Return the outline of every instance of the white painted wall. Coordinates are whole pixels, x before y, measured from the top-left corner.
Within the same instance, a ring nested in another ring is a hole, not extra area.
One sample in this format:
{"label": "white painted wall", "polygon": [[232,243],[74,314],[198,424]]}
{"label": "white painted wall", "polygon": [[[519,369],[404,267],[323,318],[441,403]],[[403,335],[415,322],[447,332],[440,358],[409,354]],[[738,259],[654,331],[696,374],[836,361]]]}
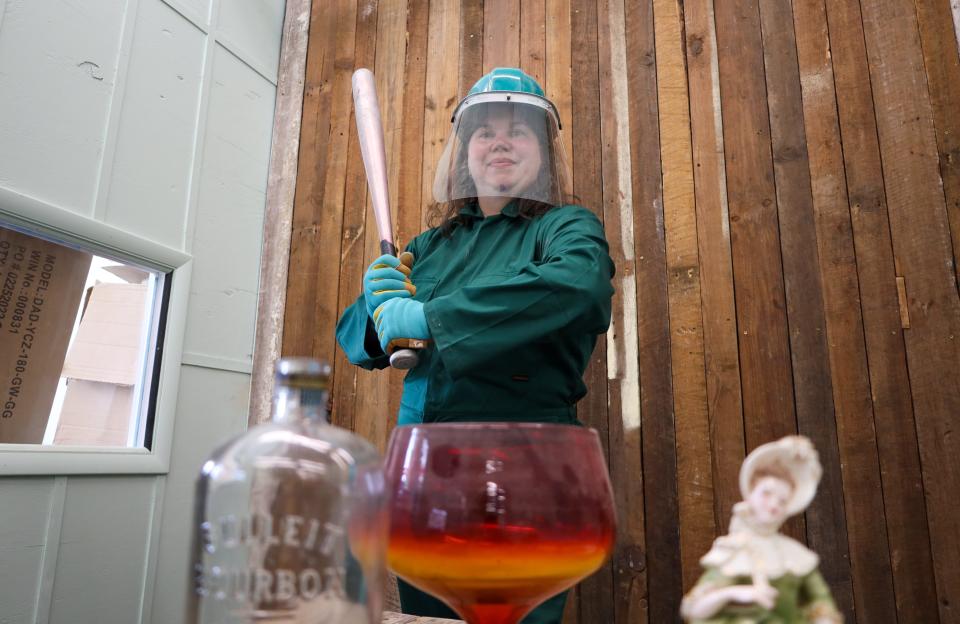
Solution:
{"label": "white painted wall", "polygon": [[218,443],[246,426],[261,236],[284,0],[0,0],[0,188],[91,218],[194,256],[169,474],[52,475],[29,477],[0,476],[0,623],[127,624],[181,624],[185,600],[193,479],[204,456]]}

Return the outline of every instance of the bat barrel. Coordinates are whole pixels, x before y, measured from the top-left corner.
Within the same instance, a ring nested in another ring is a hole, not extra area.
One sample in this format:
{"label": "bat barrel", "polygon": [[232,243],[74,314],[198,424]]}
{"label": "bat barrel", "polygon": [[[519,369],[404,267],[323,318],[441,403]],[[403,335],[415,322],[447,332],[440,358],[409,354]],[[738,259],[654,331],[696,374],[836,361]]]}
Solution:
{"label": "bat barrel", "polygon": [[393,238],[387,181],[386,160],[381,117],[373,74],[368,69],[362,68],[354,72],[352,79],[352,87],[358,136],[367,177],[371,200],[377,223],[380,240],[392,242]]}

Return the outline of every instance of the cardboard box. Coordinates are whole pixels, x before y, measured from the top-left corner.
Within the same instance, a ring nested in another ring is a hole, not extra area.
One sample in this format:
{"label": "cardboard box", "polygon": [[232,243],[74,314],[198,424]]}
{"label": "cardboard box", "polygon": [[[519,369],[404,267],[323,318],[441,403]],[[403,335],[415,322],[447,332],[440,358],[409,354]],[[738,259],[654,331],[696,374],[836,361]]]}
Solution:
{"label": "cardboard box", "polygon": [[[62,374],[67,380],[66,392],[54,437],[54,444],[126,446],[128,430],[131,423],[135,387],[140,373],[146,316],[147,284],[142,281],[134,284],[98,283],[92,287],[78,330],[65,361]],[[124,275],[124,279],[140,279],[136,274]],[[147,274],[140,272],[144,280]]]}
{"label": "cardboard box", "polygon": [[126,446],[132,407],[134,386],[121,385],[76,379],[68,379],[67,390],[54,439],[54,445],[117,446]]}
{"label": "cardboard box", "polygon": [[142,335],[145,320],[146,284],[99,283],[93,286],[76,335],[65,360],[62,371],[63,377],[123,385],[134,385],[138,377]]}
{"label": "cardboard box", "polygon": [[21,443],[38,444],[42,442],[71,334],[76,318],[92,258],[91,254],[29,236],[0,226],[0,443]]}

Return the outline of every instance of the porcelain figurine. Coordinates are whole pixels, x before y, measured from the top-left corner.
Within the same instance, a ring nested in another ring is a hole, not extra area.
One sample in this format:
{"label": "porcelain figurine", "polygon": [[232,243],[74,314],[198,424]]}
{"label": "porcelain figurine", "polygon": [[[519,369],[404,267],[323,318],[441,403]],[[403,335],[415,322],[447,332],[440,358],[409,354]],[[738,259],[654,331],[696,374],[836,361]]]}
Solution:
{"label": "porcelain figurine", "polygon": [[794,539],[780,534],[779,529],[787,518],[804,511],[814,497],[822,472],[817,453],[810,441],[805,437],[789,436],[756,448],[745,460],[739,473],[739,487],[744,500],[734,505],[729,533],[716,539],[711,549],[700,561],[705,571],[695,586],[683,599],[680,612],[685,621],[695,624],[842,624],[843,618],[836,607],[826,583],[818,570],[819,558],[815,553]]}

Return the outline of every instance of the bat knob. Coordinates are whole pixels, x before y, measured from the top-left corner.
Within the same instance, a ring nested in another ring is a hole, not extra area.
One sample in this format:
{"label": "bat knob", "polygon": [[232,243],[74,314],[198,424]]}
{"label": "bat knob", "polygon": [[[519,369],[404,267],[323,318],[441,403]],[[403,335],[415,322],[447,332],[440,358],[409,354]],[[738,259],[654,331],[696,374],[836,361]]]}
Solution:
{"label": "bat knob", "polygon": [[413,368],[418,364],[419,360],[418,354],[414,349],[396,349],[390,356],[389,362],[392,367],[401,370],[407,370]]}

